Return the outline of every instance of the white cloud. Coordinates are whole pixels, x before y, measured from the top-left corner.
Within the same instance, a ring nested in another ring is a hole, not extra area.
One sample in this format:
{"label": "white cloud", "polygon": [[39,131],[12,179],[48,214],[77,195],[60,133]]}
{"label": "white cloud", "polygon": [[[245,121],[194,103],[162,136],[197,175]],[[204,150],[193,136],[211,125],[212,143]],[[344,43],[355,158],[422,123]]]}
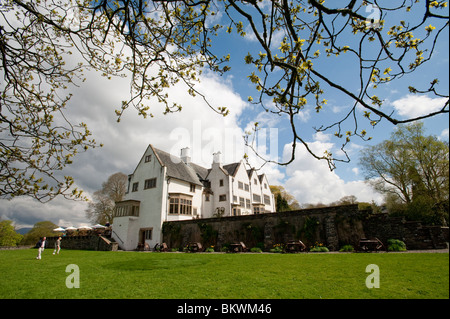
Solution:
{"label": "white cloud", "polygon": [[434,112],[439,111],[444,105],[447,100],[446,98],[437,98],[433,99],[429,97],[421,95],[416,95],[408,94],[407,96],[398,100],[392,102],[392,104],[399,114],[405,118],[410,118],[422,116]]}
{"label": "white cloud", "polygon": [[[286,169],[286,177],[285,188],[291,194],[302,204],[310,203],[315,204],[319,203],[328,204],[336,201],[345,196],[353,195],[357,197],[358,201],[370,202],[374,200],[381,203],[381,196],[374,192],[372,188],[363,181],[355,181],[347,182],[337,175],[340,173],[336,171],[331,172],[326,162],[317,160],[310,155],[302,145],[298,145],[296,150],[295,159]],[[309,145],[312,151],[317,154],[321,154],[326,150],[333,150],[333,144],[317,140]],[[291,152],[291,144],[286,144],[284,148],[284,157],[287,158]]]}
{"label": "white cloud", "polygon": [[59,226],[73,226],[78,227],[89,223],[85,216],[85,210],[87,206],[85,202],[67,200],[61,197],[56,198],[50,202],[45,204],[40,203],[29,197],[18,197],[11,200],[2,200],[0,211],[0,219],[5,219],[12,220],[17,228],[27,227],[31,227],[36,223],[40,221],[50,221]]}
{"label": "white cloud", "polygon": [[447,128],[442,131],[440,136],[439,137],[440,140],[447,140],[448,142],[449,138],[449,128]]}
{"label": "white cloud", "polygon": [[328,134],[326,134],[322,132],[316,132],[313,137],[314,140],[320,142],[324,142],[322,143],[329,142],[331,138],[332,137]]}

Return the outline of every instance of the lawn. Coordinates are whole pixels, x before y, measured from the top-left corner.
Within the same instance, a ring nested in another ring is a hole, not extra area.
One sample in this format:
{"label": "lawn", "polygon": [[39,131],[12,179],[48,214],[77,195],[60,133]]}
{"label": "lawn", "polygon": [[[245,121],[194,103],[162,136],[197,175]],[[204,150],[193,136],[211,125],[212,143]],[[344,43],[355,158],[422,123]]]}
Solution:
{"label": "lawn", "polygon": [[[146,298],[183,299],[212,298],[216,299],[231,298],[244,299],[264,298],[276,299],[327,298],[381,298],[385,299],[400,298],[449,298],[449,255],[441,253],[350,253],[328,254],[213,254],[109,252],[62,250],[60,255],[53,256],[50,249],[45,251],[41,260],[34,259],[37,252],[34,248],[27,250],[0,251],[0,298]],[[366,284],[366,267],[370,264],[377,264],[380,272],[380,288],[367,289]],[[79,267],[80,288],[66,288],[66,279],[71,273],[65,271],[68,264],[75,264]]]}

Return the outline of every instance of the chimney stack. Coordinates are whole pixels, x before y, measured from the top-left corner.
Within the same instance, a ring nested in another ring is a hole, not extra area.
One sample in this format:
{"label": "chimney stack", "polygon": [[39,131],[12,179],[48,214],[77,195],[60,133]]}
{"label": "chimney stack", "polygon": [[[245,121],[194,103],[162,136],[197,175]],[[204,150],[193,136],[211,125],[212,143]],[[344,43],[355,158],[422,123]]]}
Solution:
{"label": "chimney stack", "polygon": [[213,153],[213,166],[216,165],[218,165],[220,168],[222,165],[222,159],[221,152],[219,151],[215,153]]}
{"label": "chimney stack", "polygon": [[191,161],[190,152],[190,148],[188,147],[184,147],[186,148],[181,149],[181,155],[180,157],[182,161],[186,164],[189,164]]}

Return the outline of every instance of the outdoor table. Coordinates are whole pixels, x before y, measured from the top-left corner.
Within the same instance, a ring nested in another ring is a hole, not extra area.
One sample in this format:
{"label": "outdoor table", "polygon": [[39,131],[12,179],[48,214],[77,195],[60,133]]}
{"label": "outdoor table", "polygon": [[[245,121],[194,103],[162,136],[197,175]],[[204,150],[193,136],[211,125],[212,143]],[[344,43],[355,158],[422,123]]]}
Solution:
{"label": "outdoor table", "polygon": [[233,252],[242,252],[243,248],[241,244],[239,243],[233,243],[235,244],[230,244],[230,251]]}
{"label": "outdoor table", "polygon": [[188,250],[191,252],[196,252],[201,251],[202,247],[202,245],[200,243],[196,242],[190,242],[188,246]]}
{"label": "outdoor table", "polygon": [[301,251],[305,248],[304,244],[299,241],[291,241],[286,244],[286,251],[289,252],[297,252]]}
{"label": "outdoor table", "polygon": [[381,241],[377,239],[361,239],[359,243],[360,249],[363,251],[377,251],[384,247]]}

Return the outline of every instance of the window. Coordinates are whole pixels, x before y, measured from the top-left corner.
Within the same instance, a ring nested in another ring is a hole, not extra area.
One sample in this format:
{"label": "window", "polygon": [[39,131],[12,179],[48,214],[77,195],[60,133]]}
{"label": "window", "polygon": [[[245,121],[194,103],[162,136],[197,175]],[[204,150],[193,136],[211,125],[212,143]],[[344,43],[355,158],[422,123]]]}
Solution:
{"label": "window", "polygon": [[268,184],[264,183],[264,188],[267,189],[267,185]]}
{"label": "window", "polygon": [[270,196],[266,195],[264,195],[264,202],[266,205],[270,205],[271,204],[270,200]]}
{"label": "window", "polygon": [[152,229],[148,229],[144,231],[144,236],[145,240],[152,240]]}
{"label": "window", "polygon": [[245,191],[249,192],[249,184],[248,184],[243,185],[245,186]]}
{"label": "window", "polygon": [[182,198],[180,200],[180,214],[185,215],[192,215],[192,200],[188,199]]}
{"label": "window", "polygon": [[251,207],[250,199],[246,199],[246,207],[244,208],[250,209]]}
{"label": "window", "polygon": [[241,197],[239,199],[239,203],[240,207],[244,208],[245,206],[245,199]]}
{"label": "window", "polygon": [[190,184],[190,192],[191,192],[195,193],[196,185],[194,184]]}
{"label": "window", "polygon": [[224,182],[222,178],[219,182],[219,186],[221,187],[224,186]]}
{"label": "window", "polygon": [[133,182],[132,188],[132,192],[134,192],[138,191],[138,188],[139,184],[140,183],[136,182],[134,184]]}
{"label": "window", "polygon": [[179,214],[179,198],[170,198],[169,213],[170,214]]}
{"label": "window", "polygon": [[210,201],[210,195],[209,194],[205,194],[205,201],[208,202]]}
{"label": "window", "polygon": [[219,196],[219,200],[220,202],[228,200],[226,198],[226,194],[224,194]]}
{"label": "window", "polygon": [[264,213],[264,207],[257,206],[256,205],[253,209],[254,214],[259,214]]}
{"label": "window", "polygon": [[234,196],[233,194],[233,203],[237,203],[237,196]]}
{"label": "window", "polygon": [[261,203],[261,196],[256,194],[253,194],[253,202],[257,203]]}
{"label": "window", "polygon": [[254,178],[254,183],[256,186],[257,183],[257,179]]}
{"label": "window", "polygon": [[118,203],[117,204],[114,209],[114,217],[124,217],[128,216],[139,217],[139,213],[140,203],[139,201],[135,201],[129,200],[131,201],[126,201]]}
{"label": "window", "polygon": [[241,211],[240,208],[233,208],[232,212],[232,216],[239,216],[241,215]]}
{"label": "window", "polygon": [[176,215],[192,215],[192,197],[180,194],[178,195],[170,195],[169,206],[169,214]]}
{"label": "window", "polygon": [[151,161],[152,157],[152,155],[148,155],[146,156],[145,157],[145,161],[146,163]]}
{"label": "window", "polygon": [[155,188],[156,186],[156,178],[151,178],[153,179],[149,179],[145,180],[144,189],[146,189]]}
{"label": "window", "polygon": [[242,182],[238,181],[238,189],[244,190],[242,189],[244,189],[243,184]]}

